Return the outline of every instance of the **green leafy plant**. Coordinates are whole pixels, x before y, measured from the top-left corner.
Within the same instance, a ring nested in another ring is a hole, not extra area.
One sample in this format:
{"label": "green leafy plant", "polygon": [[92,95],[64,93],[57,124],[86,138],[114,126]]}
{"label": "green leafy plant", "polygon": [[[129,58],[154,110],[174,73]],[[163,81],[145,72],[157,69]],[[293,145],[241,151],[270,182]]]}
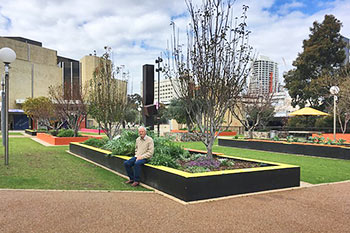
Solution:
{"label": "green leafy plant", "polygon": [[338,139],[336,143],[337,145],[341,145],[345,144],[346,140],[342,139]]}
{"label": "green leafy plant", "polygon": [[273,139],[273,141],[279,141],[280,140],[278,136],[274,136]]}
{"label": "green leafy plant", "polygon": [[[60,137],[74,137],[74,130],[70,129],[63,129],[59,130],[57,135],[55,136]],[[81,134],[76,135],[79,137],[81,137]]]}
{"label": "green leafy plant", "polygon": [[219,160],[221,164],[219,165],[224,166],[225,166],[229,167],[234,166],[235,163],[231,160],[227,159],[217,159]]}
{"label": "green leafy plant", "polygon": [[169,154],[155,154],[150,160],[150,164],[154,165],[167,166],[165,167],[178,168],[180,166],[177,162],[176,159]]}
{"label": "green leafy plant", "polygon": [[236,135],[235,134],[234,139],[238,139],[239,137],[240,136]]}
{"label": "green leafy plant", "polygon": [[320,144],[324,143],[324,137],[317,137],[317,144]]}
{"label": "green leafy plant", "polygon": [[97,138],[91,138],[89,139],[84,142],[83,143],[83,144],[99,148],[102,148],[108,141],[108,139],[106,138],[99,139]]}
{"label": "green leafy plant", "polygon": [[211,169],[200,166],[190,166],[192,167],[188,167],[187,166],[186,171],[193,173],[198,173],[210,171],[210,170]]}

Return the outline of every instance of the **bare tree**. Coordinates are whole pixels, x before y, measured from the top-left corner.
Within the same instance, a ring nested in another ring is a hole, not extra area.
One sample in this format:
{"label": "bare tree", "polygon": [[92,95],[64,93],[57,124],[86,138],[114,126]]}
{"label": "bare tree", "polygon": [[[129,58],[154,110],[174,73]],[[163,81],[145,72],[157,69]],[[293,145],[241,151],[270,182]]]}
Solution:
{"label": "bare tree", "polygon": [[274,112],[274,108],[272,105],[272,98],[273,94],[254,94],[248,93],[250,94],[240,95],[240,100],[237,105],[231,107],[231,113],[238,119],[248,132],[250,138],[252,138],[254,130],[259,126],[263,125],[269,121],[273,116]]}
{"label": "bare tree", "polygon": [[332,86],[337,86],[341,89],[338,95],[337,113],[338,121],[340,125],[342,132],[345,133],[347,128],[347,125],[350,120],[350,88],[349,90],[350,82],[350,65],[348,64],[339,69],[335,70],[335,72],[331,74],[327,73],[321,76],[317,80],[317,84],[315,80],[315,85],[322,87],[323,91],[328,93],[328,95],[324,97],[328,101],[325,101],[327,105],[328,112],[333,112],[333,96],[328,92]]}
{"label": "bare tree", "polygon": [[123,122],[127,105],[127,95],[126,90],[127,82],[124,80],[115,79],[115,71],[113,67],[113,64],[110,59],[111,48],[105,47],[106,51],[99,60],[99,63],[93,74],[93,78],[90,80],[89,99],[89,114],[99,123],[109,139],[114,138],[118,132]]}
{"label": "bare tree", "polygon": [[74,137],[77,137],[80,126],[82,122],[87,116],[87,93],[85,89],[80,88],[72,92],[68,87],[69,85],[65,84],[65,89],[63,85],[53,86],[49,86],[49,95],[54,105],[55,112],[62,121],[67,123],[70,128],[74,130]]}
{"label": "bare tree", "polygon": [[350,71],[350,67],[349,65],[345,67],[340,71],[339,80],[341,80],[339,84],[340,91],[338,95],[338,99],[337,110],[338,121],[341,127],[343,134],[346,132],[348,123],[350,120]]}
{"label": "bare tree", "polygon": [[[232,123],[232,119],[228,120],[224,118],[230,107],[236,103],[237,99],[243,88],[250,70],[249,67],[251,59],[251,48],[248,44],[248,35],[251,33],[247,30],[246,19],[246,13],[249,6],[243,6],[243,12],[240,18],[233,16],[233,1],[213,0],[203,0],[202,4],[199,8],[195,7],[191,1],[186,1],[191,20],[187,34],[188,41],[186,50],[179,42],[175,33],[175,25],[173,22],[173,35],[172,48],[174,60],[172,69],[169,69],[167,74],[172,81],[175,90],[178,96],[186,101],[185,107],[193,123],[199,128],[199,132],[197,132],[207,149],[207,156],[212,157],[212,148],[214,141],[219,133],[225,129],[223,122],[228,126]],[[217,135],[214,133],[218,131]]]}

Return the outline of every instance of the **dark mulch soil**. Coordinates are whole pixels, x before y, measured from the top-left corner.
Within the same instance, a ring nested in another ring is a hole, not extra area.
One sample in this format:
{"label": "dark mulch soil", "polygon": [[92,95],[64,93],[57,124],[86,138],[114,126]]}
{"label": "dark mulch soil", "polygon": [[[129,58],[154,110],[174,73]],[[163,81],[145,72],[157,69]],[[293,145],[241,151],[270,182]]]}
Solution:
{"label": "dark mulch soil", "polygon": [[[227,160],[231,161],[235,163],[231,166],[226,166],[220,165],[220,166],[216,168],[212,167],[211,166],[210,171],[217,171],[226,170],[241,169],[248,168],[261,167],[262,165],[261,163],[255,162],[245,161],[234,159],[229,159]],[[187,171],[188,171],[186,164],[190,161],[184,161],[178,160],[178,163],[181,165],[180,170]],[[263,166],[266,166],[266,164],[263,164]]]}

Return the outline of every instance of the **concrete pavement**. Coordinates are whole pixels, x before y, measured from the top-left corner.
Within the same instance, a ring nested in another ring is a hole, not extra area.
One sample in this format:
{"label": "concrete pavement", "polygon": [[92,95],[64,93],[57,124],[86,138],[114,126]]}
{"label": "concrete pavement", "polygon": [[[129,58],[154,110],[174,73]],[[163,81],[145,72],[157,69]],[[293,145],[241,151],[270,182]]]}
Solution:
{"label": "concrete pavement", "polygon": [[332,232],[345,233],[350,232],[350,181],[289,190],[251,195],[185,205],[165,197],[157,193],[150,192],[59,191],[0,190],[0,232],[139,232],[249,232],[308,233]]}

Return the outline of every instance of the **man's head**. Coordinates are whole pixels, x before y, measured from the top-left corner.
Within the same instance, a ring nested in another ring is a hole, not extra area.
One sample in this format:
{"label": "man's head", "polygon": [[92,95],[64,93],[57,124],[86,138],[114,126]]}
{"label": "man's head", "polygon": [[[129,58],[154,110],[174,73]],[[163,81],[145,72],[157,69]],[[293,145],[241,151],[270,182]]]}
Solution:
{"label": "man's head", "polygon": [[138,129],[139,136],[143,139],[146,135],[146,128],[142,126],[141,125]]}

